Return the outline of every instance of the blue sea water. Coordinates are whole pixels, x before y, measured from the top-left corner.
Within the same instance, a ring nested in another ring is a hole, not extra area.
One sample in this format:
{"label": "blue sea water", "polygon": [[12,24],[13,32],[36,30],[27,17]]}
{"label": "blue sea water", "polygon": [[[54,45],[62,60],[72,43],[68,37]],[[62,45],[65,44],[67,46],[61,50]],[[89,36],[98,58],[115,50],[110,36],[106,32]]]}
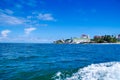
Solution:
{"label": "blue sea water", "polygon": [[0,80],[120,80],[120,45],[116,44],[42,44],[22,43],[1,43],[0,46]]}

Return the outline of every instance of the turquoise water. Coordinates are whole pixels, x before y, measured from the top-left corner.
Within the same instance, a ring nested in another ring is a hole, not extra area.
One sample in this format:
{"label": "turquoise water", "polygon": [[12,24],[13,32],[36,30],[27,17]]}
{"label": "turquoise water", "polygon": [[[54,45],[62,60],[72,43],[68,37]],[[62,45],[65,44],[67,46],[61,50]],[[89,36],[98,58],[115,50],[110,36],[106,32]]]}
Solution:
{"label": "turquoise water", "polygon": [[1,43],[0,46],[0,80],[120,80],[120,45],[114,44],[68,44],[28,44],[6,43]]}

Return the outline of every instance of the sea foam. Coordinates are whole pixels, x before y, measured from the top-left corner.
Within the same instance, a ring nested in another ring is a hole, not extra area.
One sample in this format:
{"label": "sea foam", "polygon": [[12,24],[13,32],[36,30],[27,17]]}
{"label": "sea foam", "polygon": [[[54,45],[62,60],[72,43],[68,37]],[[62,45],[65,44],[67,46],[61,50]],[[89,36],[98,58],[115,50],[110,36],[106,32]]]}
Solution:
{"label": "sea foam", "polygon": [[93,64],[78,70],[78,72],[74,73],[73,73],[71,77],[64,77],[63,79],[63,73],[60,72],[56,73],[56,75],[54,77],[55,80],[120,80],[120,62],[109,62],[107,63]]}

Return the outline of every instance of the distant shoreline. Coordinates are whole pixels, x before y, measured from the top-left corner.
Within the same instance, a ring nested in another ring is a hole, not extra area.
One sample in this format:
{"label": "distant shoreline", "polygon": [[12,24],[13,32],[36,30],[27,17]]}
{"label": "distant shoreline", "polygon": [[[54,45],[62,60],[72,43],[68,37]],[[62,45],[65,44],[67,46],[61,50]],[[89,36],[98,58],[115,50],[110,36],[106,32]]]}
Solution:
{"label": "distant shoreline", "polygon": [[120,44],[120,43],[87,43],[90,44]]}
{"label": "distant shoreline", "polygon": [[[77,44],[75,45],[80,44],[120,44],[120,42],[118,43],[59,43],[62,44]],[[12,43],[8,42],[10,43],[0,43],[1,44],[59,44],[57,43]]]}
{"label": "distant shoreline", "polygon": [[[59,43],[62,44],[77,44],[75,45],[80,44],[104,44],[102,45],[106,44],[104,45],[111,44],[120,44],[120,43]],[[55,44],[59,44],[57,43],[52,43]]]}

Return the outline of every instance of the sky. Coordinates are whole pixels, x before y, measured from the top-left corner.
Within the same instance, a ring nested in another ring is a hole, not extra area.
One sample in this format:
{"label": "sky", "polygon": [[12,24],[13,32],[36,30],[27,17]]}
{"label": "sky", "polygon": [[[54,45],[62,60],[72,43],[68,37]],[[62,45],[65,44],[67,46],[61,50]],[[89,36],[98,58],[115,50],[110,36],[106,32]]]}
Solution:
{"label": "sky", "polygon": [[0,0],[0,43],[3,42],[13,42],[22,43],[26,42],[37,43],[50,43],[54,41],[54,40],[63,39],[74,37],[80,37],[82,33],[83,34],[89,35],[91,38],[95,35],[106,35],[104,34],[112,35],[116,35],[120,34],[120,0]]}

